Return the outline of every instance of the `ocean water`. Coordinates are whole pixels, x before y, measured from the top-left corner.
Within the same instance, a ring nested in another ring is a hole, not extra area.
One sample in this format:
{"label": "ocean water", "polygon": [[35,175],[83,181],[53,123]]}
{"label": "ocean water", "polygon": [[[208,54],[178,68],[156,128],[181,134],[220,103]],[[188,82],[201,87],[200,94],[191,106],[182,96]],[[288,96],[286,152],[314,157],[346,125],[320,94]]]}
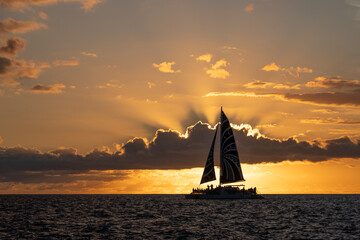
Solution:
{"label": "ocean water", "polygon": [[0,195],[0,239],[360,239],[360,195],[265,195],[265,200],[185,200],[183,195]]}

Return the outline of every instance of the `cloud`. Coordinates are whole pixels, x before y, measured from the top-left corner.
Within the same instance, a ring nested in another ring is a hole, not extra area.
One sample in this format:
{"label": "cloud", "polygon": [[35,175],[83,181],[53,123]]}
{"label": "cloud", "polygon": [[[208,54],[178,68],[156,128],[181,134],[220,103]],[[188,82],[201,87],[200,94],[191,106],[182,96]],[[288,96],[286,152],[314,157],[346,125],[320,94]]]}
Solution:
{"label": "cloud", "polygon": [[0,54],[7,55],[16,56],[18,51],[24,50],[26,45],[26,41],[24,39],[17,37],[11,37],[7,39],[6,40],[0,48]]}
{"label": "cloud", "polygon": [[77,60],[55,60],[54,62],[53,60],[53,65],[56,66],[77,66],[79,65],[79,61]]}
{"label": "cloud", "polygon": [[48,19],[48,15],[44,12],[39,12],[38,14],[41,19],[46,20]]}
{"label": "cloud", "polygon": [[258,88],[266,88],[273,85],[273,83],[267,82],[262,82],[258,80],[256,80],[256,81],[245,84],[244,85],[245,88],[255,89]]}
{"label": "cloud", "polygon": [[31,6],[37,6],[54,4],[60,2],[78,2],[82,4],[82,8],[87,11],[91,10],[94,6],[100,3],[106,1],[104,0],[0,0],[0,7],[21,10],[28,8]]}
{"label": "cloud", "polygon": [[335,114],[339,113],[339,112],[329,109],[314,109],[316,110],[312,110],[312,112],[326,114]]}
{"label": "cloud", "polygon": [[270,63],[272,64],[265,65],[262,69],[262,70],[267,71],[279,71],[280,69],[281,68],[277,65],[276,64],[275,62]]}
{"label": "cloud", "polygon": [[48,63],[44,62],[36,63],[35,62],[31,60],[27,61],[25,60],[21,60],[4,57],[0,57],[0,77],[11,77],[16,79],[25,78],[37,78],[44,68],[48,68],[50,67]]}
{"label": "cloud", "polygon": [[312,88],[316,87],[327,88],[337,88],[354,87],[358,88],[360,85],[358,80],[344,80],[340,78],[342,77],[316,77],[314,81],[310,81],[306,83],[306,86]]}
{"label": "cloud", "polygon": [[360,21],[360,0],[346,0],[346,3],[351,6],[356,7],[358,10],[355,16],[354,15],[354,20]]}
{"label": "cloud", "polygon": [[[73,174],[88,173],[92,171],[138,169],[179,169],[199,167],[203,167],[206,159],[214,132],[214,129],[207,124],[199,122],[188,128],[184,135],[174,130],[158,130],[154,138],[150,141],[143,138],[134,138],[123,144],[114,153],[105,148],[101,150],[95,149],[84,155],[78,154],[75,148],[60,148],[44,153],[36,149],[20,147],[0,147],[0,182],[27,182],[35,180],[40,181],[45,178],[44,174]],[[305,160],[315,162],[338,158],[360,158],[360,146],[359,141],[353,141],[346,137],[329,140],[301,141],[291,138],[281,140],[268,138],[260,133],[249,125],[234,125],[233,129],[241,162],[250,164],[261,163],[273,163],[285,161],[301,161]]]}
{"label": "cloud", "polygon": [[97,54],[96,53],[92,53],[83,51],[81,54],[85,56],[96,57],[97,57]]}
{"label": "cloud", "polygon": [[150,88],[150,89],[156,85],[154,82],[147,82],[148,88]]}
{"label": "cloud", "polygon": [[33,86],[30,91],[34,93],[54,94],[57,94],[62,93],[62,89],[67,87],[63,84],[46,85],[40,84],[36,84],[38,85]]}
{"label": "cloud", "polygon": [[10,78],[5,78],[7,79],[3,79],[0,84],[0,86],[5,87],[16,87],[20,85],[20,82],[19,82],[14,79]]}
{"label": "cloud", "polygon": [[204,61],[208,63],[210,62],[212,58],[212,54],[204,54],[196,58],[197,61]]}
{"label": "cloud", "polygon": [[223,49],[228,50],[237,50],[237,47],[229,46],[224,46]]}
{"label": "cloud", "polygon": [[360,89],[356,89],[349,92],[336,92],[314,93],[305,93],[301,94],[291,93],[265,93],[243,92],[212,92],[208,93],[203,97],[219,97],[223,96],[242,97],[270,97],[275,98],[279,100],[286,101],[291,101],[295,102],[312,104],[317,105],[321,105],[334,106],[332,105],[340,106],[344,106],[346,107],[351,106],[356,107],[360,106]]}
{"label": "cloud", "polygon": [[299,122],[303,123],[318,124],[333,124],[350,125],[359,125],[360,123],[360,121],[356,120],[345,120],[341,118],[337,117],[339,118],[324,118],[326,119],[320,118],[313,118],[303,119]]}
{"label": "cloud", "polygon": [[356,106],[360,106],[360,89],[359,89],[349,92],[337,92],[315,93],[293,94],[288,93],[283,95],[285,99],[293,101],[311,103],[317,105],[333,105]]}
{"label": "cloud", "polygon": [[207,69],[206,72],[211,78],[219,78],[224,79],[230,76],[229,72],[222,68],[222,67],[226,67],[228,64],[228,63],[225,59],[221,59],[214,64],[212,64],[211,69]]}
{"label": "cloud", "polygon": [[294,67],[292,66],[288,68],[284,68],[278,65],[274,62],[270,63],[272,64],[268,64],[264,66],[261,70],[269,72],[269,71],[273,71],[277,72],[278,71],[285,72],[294,77],[299,77],[299,74],[302,73],[312,73],[313,71],[312,69],[305,67]]}
{"label": "cloud", "polygon": [[157,64],[153,63],[153,67],[157,68],[160,72],[169,73],[176,73],[181,72],[180,70],[176,70],[176,71],[172,69],[172,65],[176,64],[174,63],[176,62],[164,62],[166,61],[163,62],[159,64]]}
{"label": "cloud", "polygon": [[104,85],[99,85],[96,87],[101,89],[105,88],[121,88],[125,85],[121,84],[118,84],[118,81],[116,80],[110,80],[109,82]]}
{"label": "cloud", "polygon": [[254,5],[255,4],[251,3],[248,5],[247,6],[244,10],[248,13],[251,13],[254,9]]}
{"label": "cloud", "polygon": [[9,18],[5,20],[0,20],[0,35],[3,35],[11,33],[15,34],[18,33],[25,33],[29,31],[37,30],[42,28],[46,28],[47,27],[45,24],[32,21],[18,21],[11,18]]}
{"label": "cloud", "polygon": [[267,82],[262,82],[258,80],[256,80],[256,81],[245,84],[244,85],[245,88],[254,89],[263,89],[267,88],[280,89],[300,89],[300,84],[294,85],[292,86],[283,84],[279,84]]}

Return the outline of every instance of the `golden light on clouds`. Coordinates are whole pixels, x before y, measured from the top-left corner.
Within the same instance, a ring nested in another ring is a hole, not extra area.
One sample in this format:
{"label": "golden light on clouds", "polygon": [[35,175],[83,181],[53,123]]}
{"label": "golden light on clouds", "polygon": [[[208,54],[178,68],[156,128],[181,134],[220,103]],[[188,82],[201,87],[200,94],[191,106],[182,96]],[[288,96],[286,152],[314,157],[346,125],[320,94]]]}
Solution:
{"label": "golden light on clouds", "polygon": [[[256,187],[261,194],[312,194],[330,194],[334,193],[353,194],[360,194],[360,176],[358,172],[360,165],[356,160],[348,159],[336,160],[316,163],[306,162],[286,162],[274,164],[242,164],[242,170],[244,174],[246,187]],[[193,169],[171,170],[122,170],[94,171],[84,174],[76,174],[69,177],[77,177],[88,178],[91,180],[79,180],[69,183],[62,183],[14,184],[0,183],[0,189],[5,193],[29,193],[33,192],[44,193],[83,193],[126,194],[185,194],[190,192],[193,187],[198,187],[203,170],[203,168],[191,168]],[[219,176],[219,168],[216,166],[216,171],[217,179]],[[59,175],[52,175],[55,183]],[[216,185],[217,181],[208,183]],[[102,178],[107,180],[103,182]],[[207,187],[204,183],[203,187]]]}
{"label": "golden light on clouds", "polygon": [[153,67],[157,68],[160,72],[169,73],[178,73],[182,71],[178,70],[174,70],[173,71],[172,66],[175,65],[175,62],[163,62],[159,64],[153,63]]}
{"label": "golden light on clouds", "polygon": [[56,66],[77,66],[79,65],[79,61],[77,60],[55,60],[54,62],[53,60],[53,65]]}
{"label": "golden light on clouds", "polygon": [[196,58],[197,61],[204,61],[208,63],[211,62],[212,56],[212,54],[203,54]]}
{"label": "golden light on clouds", "polygon": [[272,64],[268,64],[264,66],[261,70],[268,71],[279,71],[280,69],[281,68],[277,65],[276,64],[275,62],[270,63]]}
{"label": "golden light on clouds", "polygon": [[[203,0],[198,3],[190,1],[154,1],[150,2],[90,0],[0,0],[3,17],[0,21],[0,98],[1,124],[6,127],[0,133],[2,153],[16,146],[24,152],[40,150],[41,156],[52,157],[48,150],[66,146],[79,152],[75,159],[83,159],[90,152],[102,158],[76,176],[62,172],[57,165],[41,176],[29,175],[33,179],[45,181],[30,185],[27,173],[21,169],[28,166],[17,157],[8,160],[15,163],[13,176],[23,177],[11,187],[4,179],[8,172],[2,168],[0,191],[6,189],[10,192],[107,193],[186,193],[197,185],[202,172],[201,168],[181,169],[201,166],[188,157],[180,158],[176,161],[178,170],[162,170],[150,170],[154,164],[170,164],[149,153],[144,170],[101,170],[106,169],[130,169],[133,165],[122,168],[122,161],[98,167],[109,159],[103,156],[120,149],[131,139],[153,139],[159,129],[172,130],[177,140],[182,141],[188,127],[200,121],[214,126],[219,120],[219,110],[222,105],[237,132],[243,126],[249,136],[242,143],[249,143],[248,147],[238,145],[247,162],[258,161],[249,151],[264,137],[268,141],[289,142],[316,148],[315,143],[349,147],[349,151],[335,150],[325,159],[332,159],[345,152],[352,158],[316,163],[303,162],[247,165],[243,166],[248,186],[258,186],[263,193],[344,193],[360,187],[354,183],[360,179],[353,173],[358,169],[360,126],[359,120],[360,92],[358,41],[360,43],[359,21],[354,17],[359,9],[354,0],[333,4],[324,1],[315,5],[308,1],[296,1],[296,9],[291,1],[231,1],[224,4]],[[270,163],[286,160],[297,161],[298,152],[284,157],[279,154],[264,154],[261,159],[271,158]],[[307,160],[317,162],[328,149],[320,148],[320,153],[305,152]],[[42,170],[43,164],[34,164],[39,158],[29,158],[29,166]],[[163,141],[160,158],[169,149],[170,141]],[[177,148],[177,157],[190,151]],[[205,142],[209,131],[198,139]],[[147,144],[143,153],[152,149]],[[140,164],[143,159],[137,157],[136,164]],[[310,21],[317,18],[324,21]],[[305,8],[313,11],[302,12]],[[67,181],[61,182],[63,176]]]}
{"label": "golden light on clouds", "polygon": [[211,78],[216,78],[225,79],[230,76],[230,73],[222,67],[226,67],[228,64],[228,62],[224,59],[220,59],[222,60],[219,60],[214,64],[211,65],[211,69],[207,69],[206,72]]}

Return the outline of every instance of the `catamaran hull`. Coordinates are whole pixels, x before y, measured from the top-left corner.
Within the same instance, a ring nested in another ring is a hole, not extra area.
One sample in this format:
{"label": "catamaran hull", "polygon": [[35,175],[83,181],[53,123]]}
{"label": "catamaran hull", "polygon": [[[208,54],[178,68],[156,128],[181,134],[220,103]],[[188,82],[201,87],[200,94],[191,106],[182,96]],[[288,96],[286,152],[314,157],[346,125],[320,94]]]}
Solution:
{"label": "catamaran hull", "polygon": [[184,196],[187,199],[263,199],[264,197],[260,195],[256,195],[240,194],[188,194]]}

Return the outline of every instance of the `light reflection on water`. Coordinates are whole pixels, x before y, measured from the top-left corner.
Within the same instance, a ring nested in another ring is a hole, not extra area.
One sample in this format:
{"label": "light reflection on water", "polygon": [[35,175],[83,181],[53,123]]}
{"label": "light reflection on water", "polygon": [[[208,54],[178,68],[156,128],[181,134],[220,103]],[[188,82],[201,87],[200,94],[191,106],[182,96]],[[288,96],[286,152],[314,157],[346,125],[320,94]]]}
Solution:
{"label": "light reflection on water", "polygon": [[264,195],[266,199],[258,200],[185,200],[183,195],[0,195],[0,239],[19,239],[23,238],[52,239],[88,239],[101,238],[119,239],[130,238],[134,239],[153,238],[188,239],[267,239],[271,238],[334,239],[357,239],[360,235],[360,195]]}

